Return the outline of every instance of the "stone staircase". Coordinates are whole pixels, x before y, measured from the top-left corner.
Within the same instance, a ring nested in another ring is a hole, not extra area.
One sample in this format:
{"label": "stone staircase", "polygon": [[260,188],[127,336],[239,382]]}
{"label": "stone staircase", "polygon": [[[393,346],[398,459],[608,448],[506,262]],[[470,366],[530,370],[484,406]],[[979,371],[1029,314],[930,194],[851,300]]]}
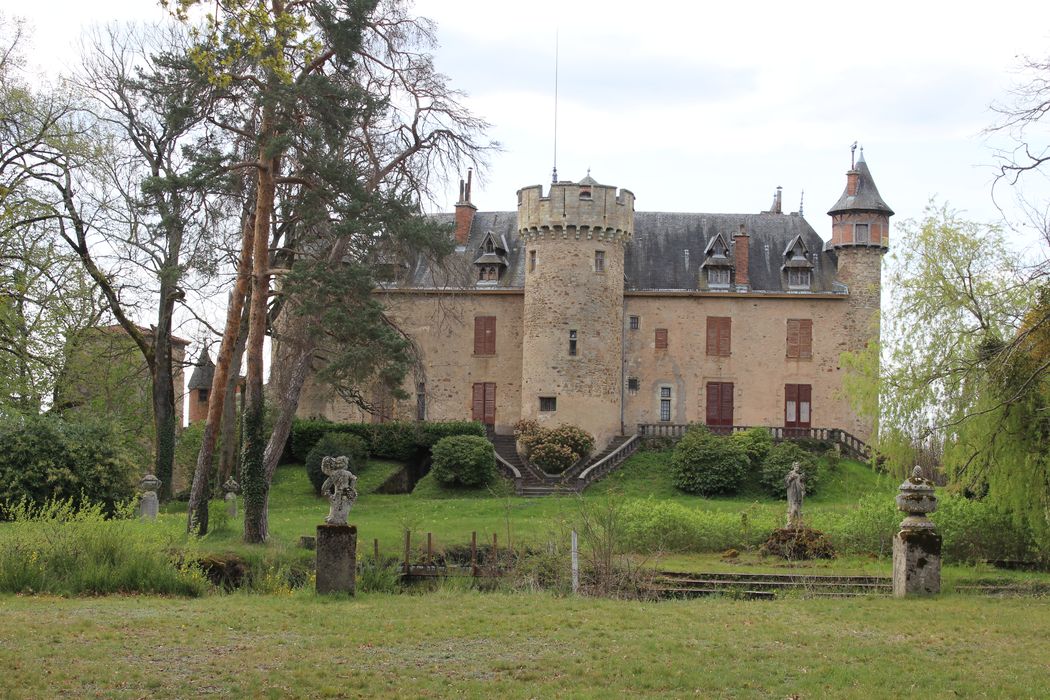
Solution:
{"label": "stone staircase", "polygon": [[514,478],[516,491],[520,496],[535,497],[582,492],[588,486],[613,470],[636,450],[638,442],[635,436],[616,436],[602,452],[558,475],[549,475],[523,461],[518,454],[514,436],[490,435],[489,437],[495,448],[500,466],[507,475]]}
{"label": "stone staircase", "polygon": [[814,597],[848,597],[866,595],[887,595],[891,593],[891,581],[889,577],[871,576],[753,573],[706,573],[660,572],[649,590],[657,596],[665,598],[688,598],[715,595],[725,595],[753,599],[771,599],[788,592]]}

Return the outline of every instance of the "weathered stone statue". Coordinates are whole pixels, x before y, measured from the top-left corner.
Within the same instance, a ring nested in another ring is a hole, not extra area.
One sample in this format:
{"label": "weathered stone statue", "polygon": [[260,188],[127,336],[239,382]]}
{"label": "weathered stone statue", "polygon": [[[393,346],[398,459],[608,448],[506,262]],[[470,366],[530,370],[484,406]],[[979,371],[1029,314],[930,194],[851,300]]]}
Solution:
{"label": "weathered stone statue", "polygon": [[140,482],[139,486],[142,492],[140,500],[139,509],[140,516],[146,519],[152,520],[156,519],[159,509],[159,502],[157,492],[163,482],[152,474],[147,474]]}
{"label": "weathered stone statue", "polygon": [[350,460],[345,456],[338,457],[323,457],[321,467],[322,471],[327,477],[321,488],[322,494],[328,497],[330,502],[330,510],[328,515],[325,519],[325,523],[329,525],[347,525],[349,512],[356,501],[358,495],[355,487],[357,478],[348,468]]}
{"label": "weathered stone statue", "polygon": [[240,489],[239,484],[230,476],[222,486],[225,493],[224,499],[227,505],[227,512],[229,517],[233,518],[237,516],[237,495]]}
{"label": "weathered stone statue", "polygon": [[801,471],[801,466],[799,462],[793,462],[791,470],[785,478],[788,506],[787,529],[793,529],[802,525],[802,504],[805,493],[804,475]]}

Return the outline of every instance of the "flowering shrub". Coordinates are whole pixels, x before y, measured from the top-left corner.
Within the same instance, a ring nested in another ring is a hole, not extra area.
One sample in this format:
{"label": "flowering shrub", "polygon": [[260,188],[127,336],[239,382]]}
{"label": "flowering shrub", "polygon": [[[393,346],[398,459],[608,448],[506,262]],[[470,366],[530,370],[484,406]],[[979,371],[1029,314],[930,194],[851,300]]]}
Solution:
{"label": "flowering shrub", "polygon": [[544,471],[550,473],[561,473],[590,454],[594,447],[594,437],[575,425],[565,424],[552,428],[541,427],[535,420],[521,420],[515,426],[515,434],[527,460]]}
{"label": "flowering shrub", "polygon": [[554,474],[563,472],[578,461],[579,457],[570,447],[552,442],[543,442],[532,448],[530,452],[530,461],[545,472]]}

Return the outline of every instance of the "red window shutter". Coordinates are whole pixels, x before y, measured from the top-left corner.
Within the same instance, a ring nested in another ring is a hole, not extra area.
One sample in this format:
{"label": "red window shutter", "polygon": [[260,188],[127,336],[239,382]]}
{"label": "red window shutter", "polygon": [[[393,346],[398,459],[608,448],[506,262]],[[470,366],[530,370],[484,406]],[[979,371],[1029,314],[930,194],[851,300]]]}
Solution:
{"label": "red window shutter", "polygon": [[718,355],[718,319],[714,317],[707,317],[706,352],[707,355]]}
{"label": "red window shutter", "polygon": [[472,408],[472,420],[484,422],[485,383],[473,383]]}
{"label": "red window shutter", "polygon": [[785,387],[785,425],[788,427],[793,427],[797,425],[798,413],[798,385],[794,384],[787,384]]}
{"label": "red window shutter", "polygon": [[800,355],[800,330],[801,324],[800,320],[790,319],[787,322],[787,358],[798,358]]}
{"label": "red window shutter", "polygon": [[718,383],[710,382],[707,383],[706,400],[706,424],[711,425],[717,425],[719,419],[720,393],[720,386]]}
{"label": "red window shutter", "polygon": [[668,330],[663,328],[655,329],[655,345],[656,349],[666,349],[668,346]]}
{"label": "red window shutter", "polygon": [[731,356],[731,318],[727,317],[720,319],[719,327],[719,350],[718,354],[722,356]]}
{"label": "red window shutter", "polygon": [[475,316],[474,343],[474,354],[481,355],[494,355],[496,346],[495,342],[496,322],[496,317],[492,316]]}
{"label": "red window shutter", "polygon": [[722,425],[733,425],[733,415],[734,411],[733,398],[733,391],[734,385],[731,383],[722,383],[721,386],[720,419]]}
{"label": "red window shutter", "polygon": [[485,317],[475,317],[474,342],[474,354],[484,354],[485,330]]}
{"label": "red window shutter", "polygon": [[494,425],[495,421],[496,403],[495,395],[496,393],[496,383],[486,383],[484,386],[484,423],[490,425]]}
{"label": "red window shutter", "polygon": [[799,350],[798,357],[803,358],[812,358],[812,319],[799,320]]}

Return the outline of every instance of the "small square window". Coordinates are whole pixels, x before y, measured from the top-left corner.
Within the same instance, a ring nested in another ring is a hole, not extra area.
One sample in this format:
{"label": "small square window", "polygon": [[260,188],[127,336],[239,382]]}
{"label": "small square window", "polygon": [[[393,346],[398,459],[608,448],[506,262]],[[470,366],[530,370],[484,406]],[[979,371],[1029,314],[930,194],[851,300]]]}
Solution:
{"label": "small square window", "polygon": [[198,402],[207,402],[209,397],[209,389],[198,389]]}
{"label": "small square window", "polygon": [[577,356],[577,330],[569,330],[569,356]]}
{"label": "small square window", "polygon": [[639,389],[639,379],[636,377],[628,377],[628,390],[631,392],[637,392]]}
{"label": "small square window", "polygon": [[671,398],[671,387],[660,387],[660,394],[661,398]]}
{"label": "small square window", "polygon": [[539,410],[542,412],[552,412],[557,410],[556,397],[539,397]]}
{"label": "small square window", "polygon": [[807,269],[793,269],[788,269],[788,285],[789,289],[809,289],[811,285],[811,271]]}
{"label": "small square window", "polygon": [[605,252],[600,250],[597,251],[595,251],[594,266],[594,272],[605,272]]}
{"label": "small square window", "polygon": [[870,239],[869,224],[865,223],[859,223],[854,225],[854,242],[865,244],[870,243]]}
{"label": "small square window", "polygon": [[633,315],[629,317],[629,330],[640,330],[640,316]]}
{"label": "small square window", "polygon": [[707,278],[709,287],[728,287],[730,283],[730,270],[726,267],[709,267],[707,270]]}

